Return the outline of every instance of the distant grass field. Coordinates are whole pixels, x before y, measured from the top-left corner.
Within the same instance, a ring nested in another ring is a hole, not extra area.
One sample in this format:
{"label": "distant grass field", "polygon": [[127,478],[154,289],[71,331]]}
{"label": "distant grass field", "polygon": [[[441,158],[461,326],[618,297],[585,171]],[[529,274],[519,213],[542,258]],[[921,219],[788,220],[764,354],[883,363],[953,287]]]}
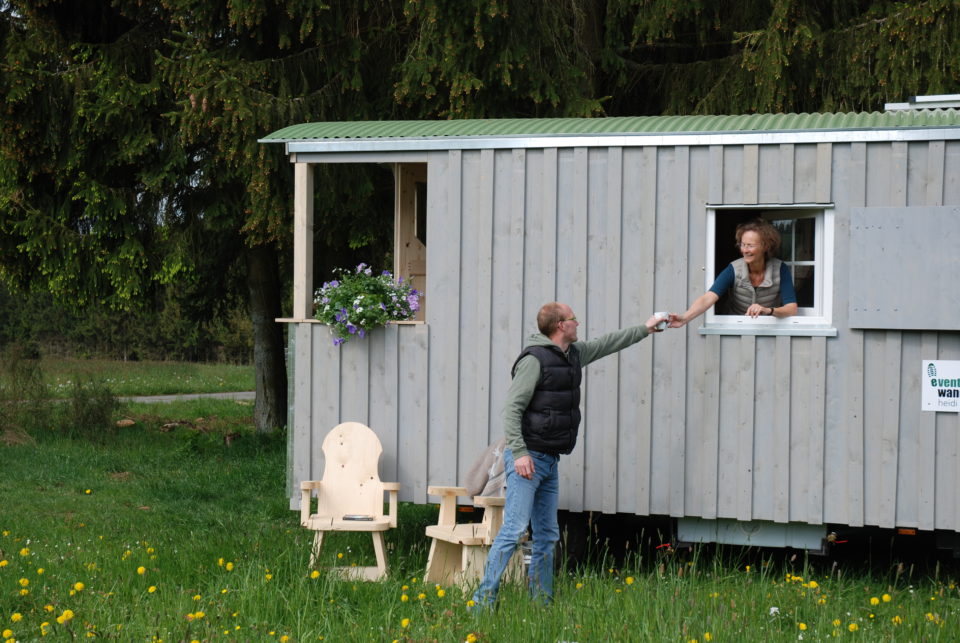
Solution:
{"label": "distant grass field", "polygon": [[40,363],[52,395],[67,394],[76,382],[83,384],[94,380],[106,385],[116,396],[153,395],[247,391],[254,390],[255,384],[253,366],[175,362],[133,361],[123,362],[103,360],[63,359],[44,359]]}

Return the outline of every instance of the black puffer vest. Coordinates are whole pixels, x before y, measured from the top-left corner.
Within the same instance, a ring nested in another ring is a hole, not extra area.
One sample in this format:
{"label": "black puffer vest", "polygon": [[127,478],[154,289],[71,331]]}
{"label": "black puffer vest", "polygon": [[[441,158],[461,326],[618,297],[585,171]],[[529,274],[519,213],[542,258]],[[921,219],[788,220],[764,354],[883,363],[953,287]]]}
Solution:
{"label": "black puffer vest", "polygon": [[522,417],[521,426],[522,436],[528,449],[553,455],[570,454],[576,443],[581,416],[579,407],[582,370],[578,352],[574,346],[570,348],[566,356],[556,346],[531,346],[525,348],[514,364],[512,374],[516,369],[517,364],[525,355],[533,355],[540,363],[540,377],[533,395]]}

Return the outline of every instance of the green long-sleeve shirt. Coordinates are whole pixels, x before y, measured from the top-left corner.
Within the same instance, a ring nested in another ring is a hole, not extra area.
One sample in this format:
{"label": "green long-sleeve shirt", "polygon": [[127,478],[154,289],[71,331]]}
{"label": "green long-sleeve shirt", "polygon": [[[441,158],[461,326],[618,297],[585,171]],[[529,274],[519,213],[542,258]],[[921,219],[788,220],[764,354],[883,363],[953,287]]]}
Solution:
{"label": "green long-sleeve shirt", "polygon": [[[533,395],[540,377],[540,363],[534,355],[526,355],[517,365],[507,396],[502,415],[506,444],[511,449],[514,459],[528,454],[521,430],[521,419]],[[611,353],[619,351],[644,339],[649,333],[647,326],[640,325],[608,333],[594,340],[580,341],[571,344],[567,352],[577,349],[582,367]],[[540,332],[530,336],[526,346],[551,345],[551,340]]]}

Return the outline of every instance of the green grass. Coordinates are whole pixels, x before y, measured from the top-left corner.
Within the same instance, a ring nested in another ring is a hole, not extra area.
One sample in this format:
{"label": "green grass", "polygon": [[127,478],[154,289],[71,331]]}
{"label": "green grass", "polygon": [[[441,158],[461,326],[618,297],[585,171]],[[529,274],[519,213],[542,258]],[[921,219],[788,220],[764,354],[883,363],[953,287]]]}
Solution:
{"label": "green grass", "polygon": [[247,391],[254,390],[255,383],[253,366],[175,362],[138,361],[124,362],[103,360],[71,359],[44,359],[40,364],[52,395],[67,395],[76,381],[83,383],[94,381],[105,384],[116,396],[153,395]]}
{"label": "green grass", "polygon": [[[644,550],[619,567],[558,573],[556,603],[547,609],[531,604],[521,587],[505,586],[497,612],[477,615],[466,611],[467,597],[456,587],[437,587],[421,582],[428,545],[422,529],[436,517],[436,508],[401,504],[399,528],[387,534],[392,570],[388,580],[378,583],[344,581],[329,572],[313,575],[308,567],[309,536],[288,508],[285,489],[285,440],[254,436],[242,413],[206,400],[177,406],[126,406],[120,413],[137,424],[122,430],[105,445],[45,434],[26,444],[0,445],[5,479],[0,491],[0,628],[19,641],[37,640],[45,630],[52,641],[86,637],[126,641],[280,641],[462,641],[752,641],[838,638],[851,641],[956,641],[960,600],[954,577],[912,575],[893,569],[879,576],[843,569],[821,571],[800,561],[764,559],[747,564],[745,558]],[[325,565],[369,564],[373,556],[367,539],[340,534],[326,549]],[[238,434],[228,447],[224,432]]]}

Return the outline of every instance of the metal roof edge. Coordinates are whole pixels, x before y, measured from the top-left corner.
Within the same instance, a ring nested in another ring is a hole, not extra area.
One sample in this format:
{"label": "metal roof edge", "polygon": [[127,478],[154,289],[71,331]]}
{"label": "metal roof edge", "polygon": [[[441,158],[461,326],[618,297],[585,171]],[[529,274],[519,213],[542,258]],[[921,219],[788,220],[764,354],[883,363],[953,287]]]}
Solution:
{"label": "metal roof edge", "polygon": [[697,132],[569,135],[445,137],[342,139],[305,140],[301,139],[260,139],[261,143],[284,143],[288,153],[377,152],[540,148],[583,147],[697,146],[723,144],[765,144],[798,143],[951,140],[960,139],[960,126],[954,127],[897,127],[857,129],[718,132]]}

